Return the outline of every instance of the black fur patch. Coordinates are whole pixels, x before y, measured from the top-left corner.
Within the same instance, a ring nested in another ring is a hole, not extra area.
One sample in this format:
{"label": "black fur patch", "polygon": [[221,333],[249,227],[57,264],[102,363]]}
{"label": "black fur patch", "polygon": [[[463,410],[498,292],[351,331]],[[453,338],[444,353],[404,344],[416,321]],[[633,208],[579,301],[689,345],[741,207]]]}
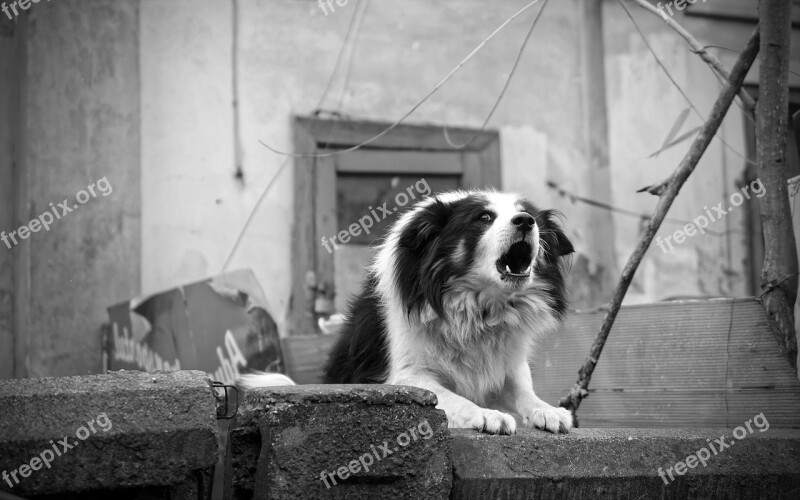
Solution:
{"label": "black fur patch", "polygon": [[[549,282],[548,303],[562,319],[566,311],[567,301],[565,283],[565,273],[562,258],[574,252],[573,246],[562,230],[557,220],[560,214],[552,210],[536,210],[533,214],[540,231],[540,240],[543,248],[544,264],[537,265],[535,279]],[[526,209],[531,209],[532,205],[526,202]]]}
{"label": "black fur patch", "polygon": [[[405,225],[399,239],[399,248],[395,250],[395,272],[401,299],[409,315],[420,313],[428,303],[439,316],[444,316],[442,297],[447,289],[449,278],[464,276],[473,264],[478,242],[491,223],[480,219],[481,215],[486,212],[487,199],[481,195],[472,195],[452,203],[446,204],[438,199]],[[457,262],[454,258],[462,241],[467,255]]]}
{"label": "black fur patch", "polygon": [[376,280],[371,276],[365,281],[362,293],[350,302],[348,309],[349,313],[343,326],[341,336],[332,350],[325,369],[324,383],[331,384],[383,384],[388,376],[388,359],[386,339],[387,332],[383,312],[375,293]]}

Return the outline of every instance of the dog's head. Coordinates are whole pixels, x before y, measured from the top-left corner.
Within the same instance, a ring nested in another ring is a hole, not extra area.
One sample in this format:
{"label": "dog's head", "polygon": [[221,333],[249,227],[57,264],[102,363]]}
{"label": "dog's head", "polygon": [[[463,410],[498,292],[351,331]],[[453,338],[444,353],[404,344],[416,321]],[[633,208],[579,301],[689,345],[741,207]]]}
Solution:
{"label": "dog's head", "polygon": [[443,297],[455,284],[468,282],[480,288],[495,288],[510,295],[530,289],[554,293],[551,306],[560,313],[564,310],[563,275],[559,259],[573,252],[573,248],[556,219],[556,211],[538,209],[534,204],[517,195],[492,191],[458,191],[439,195],[422,201],[404,215],[392,229],[376,264],[376,271],[387,270],[393,275],[396,288],[408,313],[421,312],[427,303],[440,317],[444,317]]}

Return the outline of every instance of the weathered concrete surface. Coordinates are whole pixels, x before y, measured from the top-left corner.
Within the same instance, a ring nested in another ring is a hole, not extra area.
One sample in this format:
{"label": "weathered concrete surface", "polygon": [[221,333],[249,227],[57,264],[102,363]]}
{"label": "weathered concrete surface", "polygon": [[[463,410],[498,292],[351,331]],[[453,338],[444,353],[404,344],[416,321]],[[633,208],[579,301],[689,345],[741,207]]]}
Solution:
{"label": "weathered concrete surface", "polygon": [[[432,393],[413,387],[377,385],[306,385],[255,390],[247,393],[233,424],[229,440],[229,458],[226,494],[232,499],[270,498],[446,498],[451,488],[452,470],[447,444],[446,419],[442,411],[435,409],[436,399]],[[354,460],[358,465],[344,478],[327,479],[329,489],[322,481],[321,474],[347,468]],[[365,454],[377,453],[371,465]],[[412,427],[418,439],[411,439]],[[358,461],[362,457],[368,471]],[[387,445],[391,455],[382,450]]]}
{"label": "weathered concrete surface", "polygon": [[[711,499],[716,498],[800,498],[800,431],[771,429],[762,433],[755,429],[740,441],[733,438],[730,429],[658,429],[576,429],[564,436],[524,430],[513,436],[486,436],[473,431],[458,429],[451,432],[454,478],[451,499],[574,499],[597,498],[662,499],[681,498]],[[696,452],[722,436],[733,445],[708,458],[706,467],[697,463],[682,476],[673,473],[674,480],[667,485],[659,476],[658,468],[666,469]]]}
{"label": "weathered concrete surface", "polygon": [[[108,321],[107,306],[139,294],[141,181],[140,140],[139,2],[104,0],[88,2],[65,0],[32,4],[26,13],[27,35],[22,42],[27,55],[17,72],[23,81],[21,137],[19,148],[20,183],[17,187],[18,220],[15,226],[1,228],[13,231],[67,198],[71,211],[54,222],[48,231],[41,230],[16,246],[18,280],[15,284],[19,312],[16,324],[18,377],[64,376],[102,372],[101,324]],[[83,205],[78,204],[77,193],[105,177],[114,191],[91,198]]]}
{"label": "weathered concrete surface", "polygon": [[[8,231],[15,227],[15,173],[16,159],[15,153],[19,123],[18,107],[18,78],[15,72],[5,69],[15,67],[17,58],[17,48],[18,32],[17,25],[8,21],[6,16],[0,16],[0,67],[4,69],[0,73],[0,231]],[[0,242],[0,347],[0,379],[14,377],[14,253],[10,251],[6,245]]]}
{"label": "weathered concrete surface", "polygon": [[[18,484],[11,478],[12,488],[2,477],[0,489],[28,498],[54,494],[60,498],[115,495],[124,498],[197,498],[208,493],[211,472],[217,459],[216,400],[205,373],[197,371],[144,373],[136,371],[119,371],[110,374],[80,377],[4,380],[0,381],[0,407],[2,411],[2,425],[0,429],[0,471],[17,471]],[[26,477],[20,477],[20,468],[43,454],[55,445],[61,454],[53,457],[48,468],[41,464]],[[71,449],[64,450],[64,438]]]}

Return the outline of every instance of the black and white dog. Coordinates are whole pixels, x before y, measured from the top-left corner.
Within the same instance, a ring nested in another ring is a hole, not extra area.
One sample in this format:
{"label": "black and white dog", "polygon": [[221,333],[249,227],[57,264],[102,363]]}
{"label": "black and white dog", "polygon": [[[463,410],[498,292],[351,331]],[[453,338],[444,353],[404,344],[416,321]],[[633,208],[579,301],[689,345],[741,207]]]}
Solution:
{"label": "black and white dog", "polygon": [[[436,393],[439,408],[445,411],[449,427],[470,428],[493,434],[513,434],[518,424],[564,433],[573,426],[570,411],[549,405],[535,395],[528,360],[538,341],[558,326],[565,313],[566,303],[562,258],[574,251],[551,210],[541,210],[520,196],[493,191],[455,191],[424,199],[407,212],[390,230],[371,267],[360,295],[353,300],[339,339],[332,352],[325,371],[325,382],[340,384],[372,383],[416,386]],[[246,375],[239,381],[244,388],[281,384],[274,374]]]}

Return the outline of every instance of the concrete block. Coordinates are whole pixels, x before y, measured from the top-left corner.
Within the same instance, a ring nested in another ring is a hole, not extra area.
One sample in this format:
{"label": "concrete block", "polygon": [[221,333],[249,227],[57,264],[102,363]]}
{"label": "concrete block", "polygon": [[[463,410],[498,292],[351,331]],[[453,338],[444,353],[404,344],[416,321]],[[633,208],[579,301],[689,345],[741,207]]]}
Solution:
{"label": "concrete block", "polygon": [[[740,440],[733,439],[731,429],[586,429],[581,428],[563,436],[523,429],[513,436],[490,436],[463,429],[451,430],[451,441],[454,466],[452,499],[567,499],[604,498],[657,499],[800,498],[800,430],[773,429],[748,434]],[[705,447],[710,455],[704,466],[695,459],[692,467],[682,466],[683,476],[674,472],[675,465]],[[714,454],[707,447],[722,436],[730,445]],[[666,474],[667,467],[673,467],[672,480]],[[665,480],[659,474],[659,467],[665,472]]]}
{"label": "concrete block", "polygon": [[193,498],[208,497],[211,473],[218,456],[216,409],[216,398],[205,373],[197,371],[160,372],[119,371],[104,375],[53,378],[0,380],[0,405],[3,422],[0,430],[0,489],[26,498],[55,495],[59,498],[101,498],[113,496],[123,498]]}
{"label": "concrete block", "polygon": [[226,494],[231,499],[294,498],[447,498],[451,487],[452,469],[447,443],[447,426],[445,413],[435,408],[436,398],[433,393],[413,387],[378,385],[305,385],[288,387],[276,387],[249,391],[244,398],[230,432]]}

